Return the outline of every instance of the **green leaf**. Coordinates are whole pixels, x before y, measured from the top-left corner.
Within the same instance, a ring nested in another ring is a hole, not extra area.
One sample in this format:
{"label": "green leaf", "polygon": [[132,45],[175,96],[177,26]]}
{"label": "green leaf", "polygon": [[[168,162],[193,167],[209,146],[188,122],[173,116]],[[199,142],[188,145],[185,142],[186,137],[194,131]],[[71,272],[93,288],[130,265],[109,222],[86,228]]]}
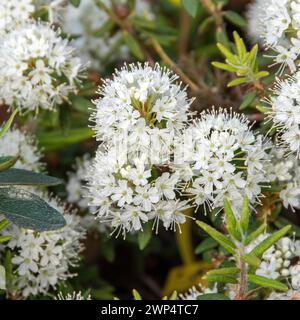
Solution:
{"label": "green leaf", "polygon": [[6,276],[5,269],[4,267],[0,265],[0,288],[1,290],[5,290],[6,288]]}
{"label": "green leaf", "polygon": [[75,7],[79,7],[81,0],[70,0],[70,3]]}
{"label": "green leaf", "polygon": [[9,220],[5,219],[2,219],[0,222],[0,230],[4,229],[8,224],[9,226],[10,221],[9,223]]}
{"label": "green leaf", "polygon": [[195,252],[196,254],[200,254],[211,249],[216,247],[219,244],[214,239],[210,238],[206,238],[196,247]]}
{"label": "green leaf", "polygon": [[7,170],[8,169],[14,165],[17,161],[19,157],[5,156],[4,157],[0,157],[0,172],[3,171]]}
{"label": "green leaf", "polygon": [[256,230],[249,234],[244,241],[244,245],[246,246],[248,245],[254,240],[262,233],[264,232],[267,226],[266,222],[265,224],[264,222],[263,224],[259,226]]}
{"label": "green leaf", "polygon": [[258,268],[260,266],[261,262],[261,260],[257,257],[254,255],[250,253],[248,254],[247,254],[242,257],[243,261],[256,268]]}
{"label": "green leaf", "polygon": [[15,117],[18,112],[17,108],[11,115],[7,122],[4,125],[0,130],[0,138],[2,138],[10,128],[13,121]]}
{"label": "green leaf", "polygon": [[262,287],[266,287],[280,291],[288,291],[289,288],[284,284],[278,281],[264,277],[256,275],[250,274],[248,274],[248,281]]}
{"label": "green leaf", "polygon": [[133,293],[134,300],[142,300],[142,298],[138,291],[134,289],[133,288],[132,295]]}
{"label": "green leaf", "polygon": [[212,65],[217,68],[231,72],[236,72],[238,69],[234,67],[224,63],[216,62],[212,62]]}
{"label": "green leaf", "polygon": [[235,254],[235,249],[236,247],[234,243],[229,239],[221,233],[207,224],[201,221],[197,220],[196,222],[200,228],[201,228],[206,232],[213,238],[230,253],[233,254]]}
{"label": "green leaf", "polygon": [[226,222],[228,231],[231,236],[237,240],[241,239],[240,238],[240,235],[238,231],[237,230],[237,222],[234,214],[232,210],[231,205],[227,197],[224,197],[224,210],[226,217]]}
{"label": "green leaf", "polygon": [[139,232],[138,235],[138,242],[139,248],[140,250],[144,250],[149,243],[151,239],[152,235],[152,227],[151,223],[145,223],[143,227],[143,231]]}
{"label": "green leaf", "polygon": [[218,293],[211,293],[209,294],[202,294],[197,297],[197,300],[230,300],[226,295]]}
{"label": "green leaf", "polygon": [[256,92],[250,92],[246,94],[244,98],[242,103],[241,104],[239,109],[242,110],[243,110],[250,106],[255,99],[256,97]]}
{"label": "green leaf", "polygon": [[235,63],[236,59],[236,56],[227,49],[223,44],[219,43],[217,43],[217,46],[221,52],[229,62]]}
{"label": "green leaf", "polygon": [[6,242],[7,242],[13,237],[9,236],[1,236],[0,239],[0,244]]}
{"label": "green leaf", "polygon": [[240,273],[240,269],[235,267],[230,267],[226,268],[222,268],[209,271],[206,273],[205,278],[208,275],[228,275],[230,276],[235,275]]}
{"label": "green leaf", "polygon": [[247,26],[247,21],[240,15],[234,11],[228,10],[223,12],[224,16],[228,21],[237,26],[243,28]]}
{"label": "green leaf", "polygon": [[195,17],[197,14],[199,2],[198,0],[182,0],[183,7],[184,7],[190,16]]}
{"label": "green leaf", "polygon": [[0,213],[4,215],[9,220],[20,227],[40,231],[46,231],[55,230],[64,227],[66,224],[64,217],[55,209],[38,196],[25,190],[20,190],[12,188],[0,188]]}
{"label": "green leaf", "polygon": [[248,229],[249,219],[249,200],[247,196],[245,194],[243,201],[243,206],[241,216],[240,224],[242,229],[244,233],[246,233]]}
{"label": "green leaf", "polygon": [[178,296],[177,291],[174,291],[170,297],[169,300],[177,300]]}
{"label": "green leaf", "polygon": [[257,79],[257,80],[263,77],[265,77],[269,75],[269,72],[265,71],[261,71],[255,74],[255,79]]}
{"label": "green leaf", "polygon": [[250,79],[247,77],[242,77],[235,79],[229,82],[227,86],[229,87],[233,87],[239,85],[249,82]]}
{"label": "green leaf", "polygon": [[243,60],[247,53],[247,49],[243,40],[235,30],[233,33],[235,43],[239,57],[241,57]]}
{"label": "green leaf", "polygon": [[250,253],[258,257],[261,257],[266,250],[267,250],[273,245],[280,239],[291,229],[291,225],[289,225],[285,227],[274,233],[270,236],[264,240],[253,249]]}
{"label": "green leaf", "polygon": [[70,98],[73,108],[77,110],[78,111],[88,114],[92,113],[91,112],[91,108],[92,110],[94,107],[93,103],[90,100],[80,96],[75,96],[75,95]]}
{"label": "green leaf", "polygon": [[51,151],[60,149],[65,147],[68,145],[74,144],[91,138],[94,136],[93,130],[89,128],[78,128],[76,129],[72,129],[64,131],[61,130],[52,132],[48,132],[37,134],[37,138],[39,142],[39,144],[43,147],[45,151]]}
{"label": "green leaf", "polygon": [[131,52],[136,58],[140,60],[144,60],[144,54],[139,44],[135,38],[129,33],[125,31],[123,31],[123,38],[126,44]]}
{"label": "green leaf", "polygon": [[63,183],[61,179],[60,179],[39,173],[32,172],[27,170],[11,168],[11,169],[7,170],[3,172],[0,172],[0,185],[28,185],[49,186],[53,186],[58,185]]}
{"label": "green leaf", "polygon": [[226,275],[209,275],[207,274],[202,278],[210,282],[219,282],[224,283],[237,284],[238,282],[238,280],[234,277],[233,277]]}

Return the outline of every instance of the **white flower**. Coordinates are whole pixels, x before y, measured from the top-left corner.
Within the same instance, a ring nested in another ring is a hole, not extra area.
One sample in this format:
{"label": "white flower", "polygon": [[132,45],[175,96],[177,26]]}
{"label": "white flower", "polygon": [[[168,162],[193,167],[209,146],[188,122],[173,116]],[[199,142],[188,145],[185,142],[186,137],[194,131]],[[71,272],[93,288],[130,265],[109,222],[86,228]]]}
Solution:
{"label": "white flower", "polygon": [[146,186],[142,187],[137,185],[136,190],[137,194],[134,198],[134,204],[136,205],[140,205],[143,210],[147,212],[151,211],[152,210],[152,206],[153,204],[158,202],[159,200],[158,190],[154,187]]}
{"label": "white flower", "polygon": [[[63,12],[63,19],[62,27],[64,31],[76,37],[73,43],[79,51],[84,62],[91,62],[91,67],[97,69],[102,69],[104,64],[118,58],[123,60],[127,58],[129,54],[127,47],[121,44],[122,34],[119,32],[108,32],[105,34],[97,35],[97,33],[109,23],[109,17],[105,11],[99,8],[94,0],[81,0],[80,4],[76,9],[70,2]],[[152,18],[149,3],[145,0],[140,0],[136,2],[135,11],[138,16],[148,20]],[[119,0],[115,2],[119,6],[124,6],[123,10],[128,10],[127,5],[127,1]],[[111,1],[107,0],[101,1],[111,9]]]}
{"label": "white flower", "polygon": [[67,99],[69,93],[76,92],[76,82],[79,78],[83,66],[78,58],[74,56],[74,50],[69,44],[68,40],[62,38],[59,30],[55,31],[49,24],[40,22],[33,22],[25,24],[3,36],[0,46],[0,95],[2,102],[12,107],[17,107],[22,111],[28,110],[37,112],[39,108],[53,110],[56,104],[60,104]]}
{"label": "white flower", "polygon": [[12,259],[13,272],[15,276],[13,280],[13,291],[17,292],[26,298],[30,295],[45,294],[50,290],[56,288],[57,285],[66,279],[75,276],[70,272],[70,268],[76,266],[79,260],[79,253],[83,250],[82,241],[85,237],[85,232],[81,226],[80,217],[67,209],[65,205],[55,198],[51,198],[45,194],[38,194],[51,206],[62,213],[66,221],[66,226],[59,230],[41,233],[30,230],[22,229],[15,225],[10,225],[1,231],[1,236],[11,235],[12,239],[6,244],[12,251],[13,258]]}
{"label": "white flower", "polygon": [[84,294],[83,296],[81,291],[78,292],[74,291],[74,292],[66,294],[64,294],[61,292],[60,291],[55,299],[56,300],[92,300],[90,295],[86,296]]}
{"label": "white flower", "polygon": [[225,194],[231,200],[235,214],[239,214],[242,206],[244,194],[248,195],[249,199],[252,204],[258,201],[261,193],[261,187],[268,184],[268,178],[265,173],[264,168],[264,164],[269,160],[269,156],[267,152],[268,147],[261,136],[253,134],[250,124],[246,118],[235,113],[224,111],[218,111],[213,110],[211,113],[203,112],[198,120],[194,120],[192,125],[182,132],[182,140],[190,141],[191,148],[184,148],[189,150],[182,158],[178,157],[175,161],[174,167],[182,178],[186,177],[186,167],[189,166],[191,173],[186,182],[181,184],[181,192],[192,196],[193,203],[198,206],[204,204],[210,208],[222,208]]}
{"label": "white flower", "polygon": [[267,263],[263,261],[260,265],[258,269],[256,270],[256,274],[258,275],[272,279],[276,279],[278,278],[280,274],[275,270],[279,269],[277,268],[277,264],[273,263]]}
{"label": "white flower", "polygon": [[14,166],[16,168],[29,170],[38,172],[43,171],[43,165],[40,160],[42,156],[38,149],[37,144],[31,135],[20,130],[21,129],[10,129],[0,140],[0,156],[6,156],[19,157],[19,158]]}

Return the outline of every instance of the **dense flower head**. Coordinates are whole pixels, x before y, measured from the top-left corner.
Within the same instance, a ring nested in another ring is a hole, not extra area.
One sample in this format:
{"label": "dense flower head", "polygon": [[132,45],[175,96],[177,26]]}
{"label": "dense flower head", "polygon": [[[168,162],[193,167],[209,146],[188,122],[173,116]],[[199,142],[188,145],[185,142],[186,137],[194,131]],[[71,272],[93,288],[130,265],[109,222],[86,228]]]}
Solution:
{"label": "dense flower head", "polygon": [[16,168],[29,170],[34,171],[42,171],[44,166],[40,160],[42,156],[39,150],[35,140],[30,134],[24,132],[19,129],[15,128],[16,129],[10,129],[0,140],[0,156],[2,157],[6,156],[19,157],[17,161],[14,166]]}
{"label": "dense flower head", "polygon": [[267,300],[300,300],[300,291],[298,290],[293,290],[291,289],[286,292],[279,292],[273,291],[267,298]]}
{"label": "dense flower head", "polygon": [[[261,135],[257,135],[251,130],[251,126],[248,120],[243,116],[232,112],[211,110],[213,112],[203,112],[199,119],[195,120],[192,125],[185,130],[181,138],[190,142],[190,148],[183,148],[183,157],[180,158],[179,164],[174,163],[182,179],[185,180],[181,188],[182,193],[192,196],[193,202],[196,206],[204,205],[205,209],[219,208],[223,207],[224,195],[231,201],[235,213],[238,214],[242,206],[244,195],[247,195],[251,204],[255,203],[261,194],[261,187],[267,185],[267,178],[263,168],[264,164],[269,158],[267,151],[268,146]],[[175,145],[180,145],[183,143],[178,143]]]}
{"label": "dense flower head", "polygon": [[270,112],[269,117],[273,122],[275,127],[279,129],[279,141],[288,148],[290,152],[295,153],[299,156],[300,150],[300,128],[299,130],[300,120],[300,73],[298,72],[292,76],[284,80],[278,81],[273,91],[273,95],[270,97],[269,102],[272,108]]}
{"label": "dense flower head", "polygon": [[128,154],[135,152],[140,152],[145,153],[151,151],[154,158],[163,151],[168,155],[173,142],[174,133],[183,127],[188,119],[188,110],[192,101],[187,96],[186,90],[176,81],[178,77],[170,71],[157,65],[153,68],[146,63],[144,65],[140,64],[136,64],[126,65],[114,74],[113,78],[105,81],[103,86],[99,90],[100,98],[96,102],[96,110],[93,116],[97,138],[103,141],[111,141],[116,140],[115,144],[119,143],[122,146],[126,145]]}
{"label": "dense flower head", "polygon": [[283,148],[279,148],[273,147],[270,154],[271,158],[270,162],[266,163],[265,168],[267,175],[268,176],[272,186],[276,187],[280,187],[281,191],[280,190],[279,196],[283,203],[284,207],[288,208],[289,206],[293,209],[296,208],[300,208],[300,167],[296,158],[292,156],[285,157],[285,151]]}
{"label": "dense flower head", "polygon": [[198,296],[200,296],[206,294],[211,294],[218,293],[218,292],[216,284],[213,288],[205,287],[200,284],[198,286],[194,286],[187,291],[186,293],[180,294],[179,293],[179,298],[182,300],[197,300]]}
{"label": "dense flower head", "polygon": [[274,56],[275,60],[275,63],[283,64],[283,66],[288,65],[292,72],[296,70],[296,60],[300,53],[300,2],[296,0],[257,0],[252,4],[251,4],[248,12],[249,28],[249,34],[255,39],[261,38],[267,48],[272,48],[275,52]]}
{"label": "dense flower head", "polygon": [[75,275],[70,268],[77,266],[80,257],[80,253],[83,249],[82,241],[85,237],[85,232],[81,226],[80,221],[80,217],[70,210],[61,202],[57,198],[51,197],[46,194],[35,192],[41,196],[48,204],[63,214],[66,221],[66,226],[59,230],[48,232],[36,232],[32,230],[23,229],[15,225],[10,225],[1,231],[1,236],[11,235],[11,240],[4,245],[12,251],[12,266],[13,270],[12,291],[26,298],[31,295],[45,294],[51,289],[55,289],[58,284]]}
{"label": "dense flower head", "polygon": [[[99,8],[94,0],[81,0],[80,4],[76,9],[71,3],[66,7],[63,20],[62,27],[65,32],[76,37],[73,42],[80,53],[83,61],[90,62],[90,66],[95,69],[102,69],[104,64],[116,58],[124,58],[128,57],[128,50],[126,46],[122,44],[122,36],[121,32],[115,32],[99,33],[109,22],[109,16],[105,11]],[[151,19],[150,8],[149,3],[145,0],[136,1],[135,15],[136,14],[143,17],[146,19]],[[114,2],[118,6],[126,6],[127,1],[119,0]],[[110,8],[112,3],[110,0],[104,0],[103,3]]]}
{"label": "dense flower head", "polygon": [[28,110],[37,112],[39,108],[44,109],[53,110],[56,104],[60,104],[67,99],[69,93],[76,92],[77,81],[83,68],[79,58],[74,55],[74,50],[69,44],[68,40],[62,38],[59,30],[54,30],[49,23],[33,22],[24,25],[3,36],[0,46],[0,100],[4,103],[13,107],[17,107],[22,111]]}
{"label": "dense flower head", "polygon": [[174,229],[186,220],[184,211],[190,207],[186,201],[176,200],[175,187],[179,178],[176,173],[168,172],[163,172],[163,168],[153,166],[145,164],[144,159],[137,158],[127,161],[125,157],[113,148],[109,148],[107,151],[98,150],[89,175],[89,191],[90,205],[97,207],[96,214],[100,221],[110,224],[111,228],[118,234],[122,233],[124,236],[128,232],[143,230],[143,224],[153,219],[153,227],[157,233],[160,221],[166,229]]}
{"label": "dense flower head", "polygon": [[[276,243],[265,252],[262,257],[262,261],[260,265],[256,271],[256,274],[262,276],[272,279],[285,279],[290,286],[292,290],[300,290],[300,266],[299,262],[300,252],[300,241],[298,240],[296,241],[287,237],[283,237]],[[261,235],[245,249],[247,253],[251,251],[255,246],[259,244],[270,235],[266,233]]]}

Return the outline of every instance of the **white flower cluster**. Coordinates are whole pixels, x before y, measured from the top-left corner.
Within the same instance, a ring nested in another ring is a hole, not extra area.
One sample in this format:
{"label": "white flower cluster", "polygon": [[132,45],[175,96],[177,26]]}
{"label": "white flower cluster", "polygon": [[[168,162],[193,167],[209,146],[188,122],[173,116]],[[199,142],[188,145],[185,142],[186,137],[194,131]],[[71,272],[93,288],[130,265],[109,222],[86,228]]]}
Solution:
{"label": "white flower cluster", "polygon": [[74,292],[66,294],[64,294],[61,292],[58,294],[56,299],[54,300],[92,300],[90,295],[89,295],[86,297],[82,295],[81,291],[78,292],[74,291]]}
{"label": "white flower cluster", "polygon": [[16,168],[29,170],[34,171],[42,171],[43,165],[40,161],[41,157],[41,153],[39,151],[35,141],[32,136],[23,132],[19,129],[10,129],[0,140],[0,157],[6,156],[19,157],[19,158],[14,166]]}
{"label": "white flower cluster", "polygon": [[23,111],[28,110],[37,112],[39,108],[44,109],[52,110],[56,104],[60,104],[67,99],[69,93],[76,92],[77,81],[83,68],[79,58],[74,55],[74,50],[69,44],[68,40],[62,38],[59,30],[55,31],[50,24],[39,22],[26,23],[20,27],[13,30],[2,37],[0,45],[0,100],[4,103],[13,107],[17,107]]}
{"label": "white flower cluster", "polygon": [[98,217],[102,221],[110,224],[114,231],[117,231],[118,236],[121,232],[125,236],[126,232],[143,230],[143,223],[153,219],[157,232],[161,220],[166,229],[175,229],[177,225],[185,222],[185,216],[182,212],[189,207],[186,201],[175,200],[175,186],[178,181],[178,175],[175,173],[164,172],[159,177],[151,179],[154,167],[146,166],[144,160],[137,159],[132,163],[126,162],[120,153],[117,155],[115,149],[110,149],[105,152],[98,151],[91,170],[90,178],[89,195],[91,199],[90,205],[98,207],[96,213]]}
{"label": "white flower cluster", "polygon": [[[300,266],[299,262],[300,252],[300,241],[294,241],[287,237],[281,239],[274,245],[265,252],[262,257],[262,261],[259,267],[256,271],[256,274],[262,276],[272,279],[285,278],[294,290],[300,290]],[[257,239],[256,243],[263,241],[267,236],[267,234],[263,234]],[[253,248],[254,244],[251,244],[248,249],[249,252]]]}
{"label": "white flower cluster", "polygon": [[284,145],[288,148],[291,153],[296,153],[299,158],[300,152],[300,128],[299,130],[300,122],[300,72],[297,72],[292,76],[284,80],[278,81],[273,93],[268,102],[269,102],[272,108],[270,112],[269,118],[273,121],[275,127],[279,128],[279,139],[283,145]]}
{"label": "white flower cluster", "polygon": [[201,114],[200,119],[194,121],[190,127],[184,131],[183,139],[191,140],[192,149],[186,152],[184,164],[178,167],[181,176],[185,181],[182,185],[182,192],[192,196],[193,202],[196,206],[204,205],[210,209],[218,208],[222,209],[225,195],[231,201],[234,212],[239,214],[243,201],[244,195],[247,195],[251,204],[253,204],[258,201],[261,194],[261,186],[268,186],[268,179],[264,170],[264,164],[269,161],[269,157],[266,151],[268,147],[262,136],[253,134],[249,121],[243,116],[230,112],[213,110],[211,113],[205,112]]}
{"label": "white flower cluster", "polygon": [[261,38],[267,48],[272,48],[275,52],[275,63],[282,64],[282,68],[287,64],[293,73],[296,69],[296,61],[300,53],[300,2],[297,0],[257,0],[252,4],[251,4],[248,12],[249,28],[249,34],[255,39]]}
{"label": "white flower cluster", "polygon": [[267,175],[273,186],[278,186],[282,189],[279,194],[280,198],[283,202],[284,207],[288,208],[289,206],[293,209],[296,208],[300,208],[300,167],[297,160],[294,157],[290,156],[286,158],[285,155],[285,150],[281,148],[273,148],[271,154],[272,159],[271,162],[266,163],[266,169]]}
{"label": "white flower cluster", "polygon": [[188,111],[191,101],[187,97],[186,91],[174,81],[178,78],[169,71],[161,68],[157,65],[153,68],[149,66],[140,64],[127,66],[116,72],[112,80],[107,80],[99,92],[101,97],[96,103],[96,111],[94,115],[96,137],[103,142],[96,155],[89,177],[89,187],[90,205],[98,207],[97,214],[102,221],[110,222],[112,227],[125,235],[126,232],[142,230],[142,224],[153,219],[157,231],[160,220],[166,228],[175,228],[177,224],[185,222],[185,215],[181,212],[189,207],[186,201],[176,200],[175,190],[179,177],[176,173],[170,172],[163,166],[169,162],[175,133],[184,126],[188,119]]}
{"label": "white flower cluster", "polygon": [[26,298],[30,295],[45,294],[51,289],[55,289],[60,282],[76,275],[70,271],[70,268],[75,267],[79,259],[79,255],[83,248],[81,241],[85,238],[85,233],[80,224],[80,218],[66,208],[58,199],[48,197],[45,193],[40,196],[51,206],[62,213],[67,223],[65,227],[59,230],[48,232],[37,232],[30,230],[20,228],[15,225],[10,225],[1,231],[1,236],[9,235],[13,237],[6,245],[13,253],[12,263],[14,276],[13,279],[13,286],[16,292]]}
{"label": "white flower cluster", "polygon": [[[74,36],[75,36],[73,43],[80,53],[84,62],[90,62],[90,66],[94,69],[102,69],[103,65],[104,64],[118,57],[124,59],[128,56],[128,50],[126,46],[122,44],[122,36],[120,32],[107,32],[107,34],[100,32],[108,26],[110,19],[107,13],[99,8],[94,0],[81,0],[80,5],[76,8],[70,4],[65,9],[62,27],[65,32]],[[151,20],[150,8],[149,3],[145,0],[140,0],[136,2],[135,14]],[[127,1],[119,0],[114,2],[118,6],[125,6],[122,10],[128,10],[126,7]],[[112,2],[109,0],[104,0],[103,3],[110,8]]]}

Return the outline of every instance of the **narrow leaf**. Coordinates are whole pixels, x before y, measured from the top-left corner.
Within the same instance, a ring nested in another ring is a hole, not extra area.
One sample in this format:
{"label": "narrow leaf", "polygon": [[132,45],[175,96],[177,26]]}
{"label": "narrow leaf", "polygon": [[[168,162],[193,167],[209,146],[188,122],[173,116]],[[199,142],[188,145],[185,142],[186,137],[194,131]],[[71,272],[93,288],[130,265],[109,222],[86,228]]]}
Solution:
{"label": "narrow leaf", "polygon": [[1,236],[0,239],[0,243],[8,242],[12,237],[10,236]]}
{"label": "narrow leaf", "polygon": [[225,275],[206,275],[202,278],[210,282],[220,282],[224,283],[237,284],[238,282],[238,280],[234,277],[229,276]]}
{"label": "narrow leaf", "polygon": [[190,16],[195,17],[197,13],[198,9],[199,1],[197,0],[182,0],[183,7],[184,7],[189,14]]}
{"label": "narrow leaf", "polygon": [[10,168],[11,167],[17,162],[18,158],[19,157],[6,156],[4,157],[0,157],[0,172],[3,171],[4,171]]}
{"label": "narrow leaf", "polygon": [[143,227],[143,231],[139,232],[138,235],[138,243],[140,250],[144,250],[147,245],[148,245],[151,239],[152,233],[152,228],[151,223],[145,223]]}
{"label": "narrow leaf", "polygon": [[266,287],[280,291],[288,291],[289,288],[284,284],[278,281],[264,277],[256,275],[250,274],[248,274],[248,278],[249,282],[253,283],[262,287]]}
{"label": "narrow leaf", "polygon": [[134,300],[142,300],[142,298],[138,291],[134,289],[133,289],[132,293],[133,293]]}
{"label": "narrow leaf", "polygon": [[17,108],[11,115],[7,122],[4,125],[0,130],[0,138],[2,138],[10,128],[13,121],[15,117],[18,112]]}
{"label": "narrow leaf", "polygon": [[248,245],[254,240],[261,234],[264,232],[267,226],[266,223],[264,223],[260,226],[254,231],[247,236],[244,242],[244,245]]}
{"label": "narrow leaf", "polygon": [[144,54],[139,44],[131,34],[125,31],[123,33],[123,38],[126,44],[131,52],[136,58],[140,60],[144,60]]}
{"label": "narrow leaf", "polygon": [[250,92],[246,94],[243,100],[242,104],[241,104],[239,109],[242,110],[243,110],[250,106],[255,99],[256,97],[256,92]]}
{"label": "narrow leaf", "polygon": [[246,21],[243,17],[234,11],[228,10],[229,11],[225,11],[224,14],[225,17],[228,21],[237,26],[243,28],[247,26],[247,22]]}
{"label": "narrow leaf", "polygon": [[212,293],[208,294],[202,294],[197,297],[197,300],[215,300],[213,301],[218,300],[230,300],[226,295],[218,293]]}
{"label": "narrow leaf", "polygon": [[240,235],[237,230],[237,222],[234,214],[229,201],[227,197],[224,197],[224,211],[226,216],[227,228],[230,235],[234,238],[238,240],[240,239]]}
{"label": "narrow leaf", "polygon": [[230,253],[233,254],[235,253],[235,249],[236,247],[234,243],[229,239],[221,233],[207,224],[201,221],[196,221],[196,222],[200,228],[201,228],[206,232],[213,238],[221,245]]}
{"label": "narrow leaf", "polygon": [[276,232],[264,240],[254,248],[250,253],[258,257],[261,257],[266,250],[267,250],[273,245],[280,239],[291,229],[291,225],[289,225]]}
{"label": "narrow leaf", "polygon": [[213,238],[209,238],[209,237],[204,240],[196,247],[195,252],[196,254],[200,254],[211,249],[215,248],[218,244]]}
{"label": "narrow leaf", "polygon": [[241,216],[240,224],[242,229],[244,233],[246,233],[248,229],[249,219],[249,200],[247,196],[245,194],[243,202],[243,206]]}
{"label": "narrow leaf", "polygon": [[217,269],[207,272],[205,276],[208,275],[228,275],[230,276],[235,275],[240,273],[240,269],[235,267],[230,267],[226,268],[223,268]]}
{"label": "narrow leaf", "polygon": [[61,180],[57,178],[46,175],[25,170],[12,168],[3,172],[0,172],[0,185],[28,185],[49,186],[53,186],[57,185],[62,184],[62,180]]}
{"label": "narrow leaf", "polygon": [[256,268],[258,268],[260,266],[261,262],[261,260],[257,257],[254,255],[250,253],[248,254],[247,254],[242,257],[243,261]]}
{"label": "narrow leaf", "polygon": [[233,87],[239,85],[249,82],[250,79],[247,77],[242,77],[235,79],[229,82],[227,86],[229,87]]}

